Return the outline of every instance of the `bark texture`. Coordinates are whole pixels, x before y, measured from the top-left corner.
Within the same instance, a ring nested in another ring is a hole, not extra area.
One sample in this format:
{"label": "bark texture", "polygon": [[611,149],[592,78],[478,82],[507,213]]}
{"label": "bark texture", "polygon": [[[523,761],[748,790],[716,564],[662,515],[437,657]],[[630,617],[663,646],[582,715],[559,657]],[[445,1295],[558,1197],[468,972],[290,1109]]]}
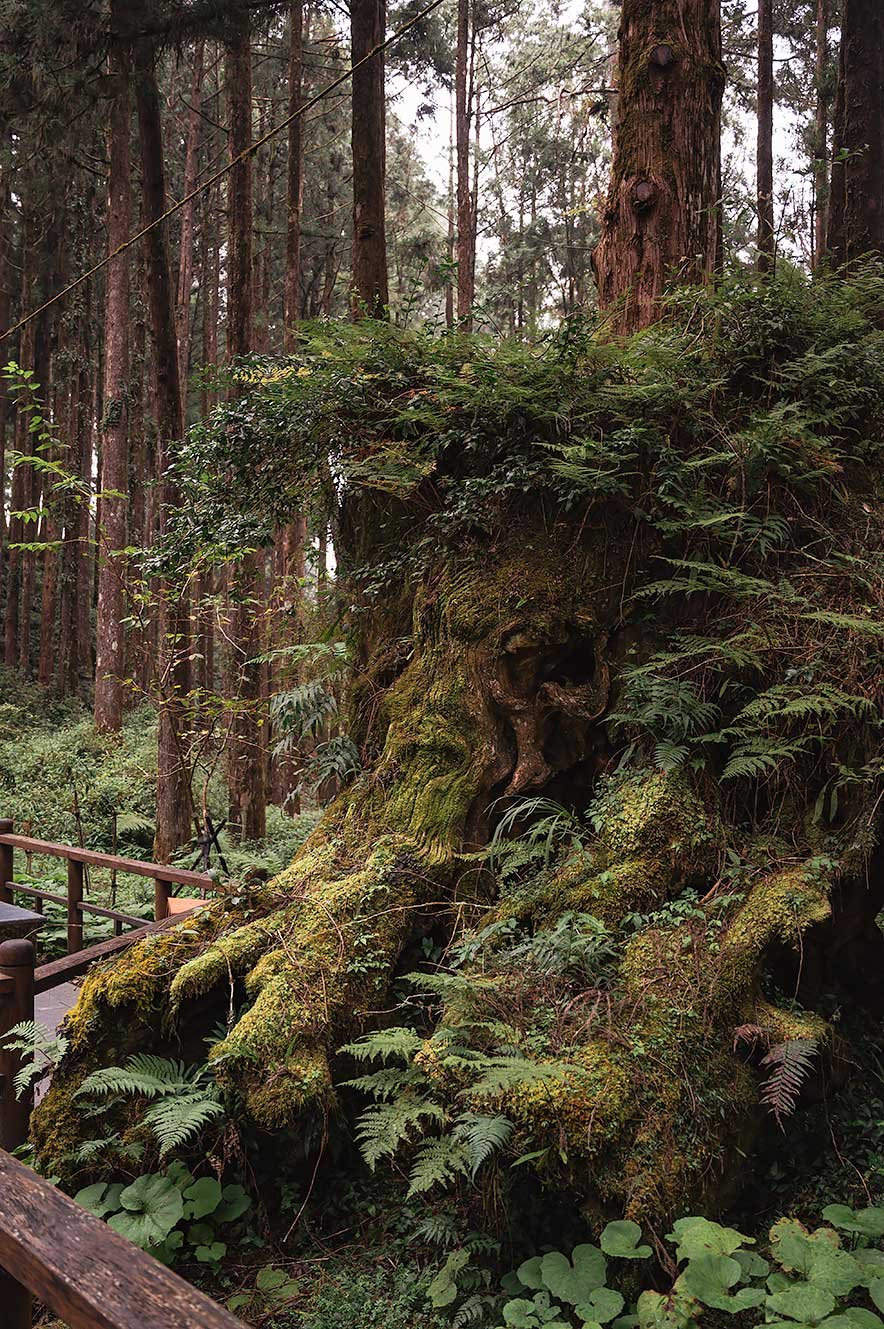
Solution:
{"label": "bark texture", "polygon": [[[153,854],[157,861],[167,862],[173,851],[192,837],[192,795],[186,751],[187,737],[186,699],[190,690],[191,656],[187,590],[163,584],[159,587],[158,624],[158,728],[157,819]],[[159,528],[161,534],[178,495],[168,471],[175,440],[180,439],[184,425],[174,301],[165,224],[154,227],[145,238],[146,280],[152,342],[158,447],[155,469],[161,479],[159,489]],[[155,70],[155,50],[149,42],[140,42],[136,52],[136,89],[142,168],[142,203],[145,222],[161,217],[166,207],[162,122]]]}
{"label": "bark texture", "polygon": [[[379,52],[353,73],[352,83],[353,231],[352,271],[352,316],[385,317],[389,300],[385,224],[385,64],[383,52]],[[351,7],[351,59],[354,66],[383,41],[385,36],[386,0],[353,0]]]}
{"label": "bark texture", "polygon": [[[255,661],[262,648],[264,562],[261,550],[245,556],[228,574],[232,660],[230,670],[234,710],[227,755],[229,820],[232,832],[245,840],[263,837],[266,827],[266,757],[259,713],[261,702],[261,668]],[[252,233],[253,211],[251,158],[247,158],[234,164],[229,177],[227,348],[229,359],[245,355],[252,349]],[[248,27],[243,27],[227,49],[226,72],[229,112],[229,150],[233,162],[252,142],[252,105],[251,54]]]}
{"label": "bark texture", "polygon": [[[125,572],[121,551],[125,548],[127,528],[129,384],[129,256],[124,252],[108,264],[105,322],[104,409],[102,424],[101,506],[96,637],[95,722],[99,731],[112,732],[122,728],[126,646],[123,625],[125,614]],[[130,236],[130,123],[131,107],[128,61],[117,51],[111,57],[112,71],[119,85],[111,111],[108,213],[108,249],[111,254]]]}
{"label": "bark texture", "polygon": [[828,242],[829,257],[834,265],[850,264],[866,256],[884,254],[884,14],[878,0],[845,0],[843,19],[835,116]]}
{"label": "bark texture", "polygon": [[759,272],[767,272],[773,270],[775,254],[773,146],[774,82],[773,0],[759,0],[758,17],[757,142],[757,210],[758,220],[757,243]]}
{"label": "bark texture", "polygon": [[662,294],[670,282],[709,282],[717,268],[719,236],[720,124],[725,73],[722,58],[719,0],[624,0],[619,34],[618,115],[610,189],[603,218],[602,236],[593,258],[601,308],[610,310],[613,330],[625,333],[649,325],[658,316]]}

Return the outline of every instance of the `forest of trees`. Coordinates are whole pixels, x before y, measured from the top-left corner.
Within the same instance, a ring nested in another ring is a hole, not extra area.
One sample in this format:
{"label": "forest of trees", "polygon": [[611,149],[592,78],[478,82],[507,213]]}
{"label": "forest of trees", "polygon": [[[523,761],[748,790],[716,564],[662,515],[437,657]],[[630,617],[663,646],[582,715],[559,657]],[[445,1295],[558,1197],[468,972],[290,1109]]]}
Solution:
{"label": "forest of trees", "polygon": [[[190,920],[91,970],[62,1035],[41,1046],[53,1080],[34,1118],[32,1162],[129,1236],[125,1184],[159,1187],[175,1217],[133,1238],[259,1324],[327,1329],[342,1325],[680,1329],[735,1313],[745,1322],[875,1329],[884,1310],[884,1161],[882,680],[884,676],[884,11],[879,0],[406,0],[285,0],[0,0],[0,613],[4,616],[0,772],[7,807],[37,835],[79,841],[188,865],[206,850],[220,893]],[[338,1230],[350,1234],[339,1280],[305,1291],[305,1268]],[[652,1259],[657,1266],[606,1285],[605,1259]],[[72,743],[113,772],[90,794]],[[191,1199],[202,1176],[219,1183],[206,1223]],[[747,1249],[775,1218],[766,1253]]]}

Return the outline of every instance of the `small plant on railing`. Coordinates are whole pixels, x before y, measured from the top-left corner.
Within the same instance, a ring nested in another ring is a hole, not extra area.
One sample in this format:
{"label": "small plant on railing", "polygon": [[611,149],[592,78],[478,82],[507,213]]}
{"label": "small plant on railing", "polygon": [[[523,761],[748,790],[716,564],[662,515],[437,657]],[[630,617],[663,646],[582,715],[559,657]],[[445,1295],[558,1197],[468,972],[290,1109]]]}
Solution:
{"label": "small plant on railing", "polygon": [[5,1049],[18,1053],[23,1063],[13,1081],[16,1097],[20,1099],[36,1084],[52,1074],[68,1049],[69,1043],[65,1036],[36,1021],[24,1021],[12,1027],[2,1039],[2,1045]]}
{"label": "small plant on railing", "polygon": [[227,1244],[222,1238],[230,1227],[245,1214],[251,1205],[251,1199],[239,1184],[224,1185],[215,1177],[196,1178],[184,1164],[176,1161],[163,1172],[142,1175],[129,1184],[98,1182],[76,1193],[75,1200],[98,1217],[106,1219],[110,1227],[167,1265],[196,1262],[217,1269],[227,1252]]}

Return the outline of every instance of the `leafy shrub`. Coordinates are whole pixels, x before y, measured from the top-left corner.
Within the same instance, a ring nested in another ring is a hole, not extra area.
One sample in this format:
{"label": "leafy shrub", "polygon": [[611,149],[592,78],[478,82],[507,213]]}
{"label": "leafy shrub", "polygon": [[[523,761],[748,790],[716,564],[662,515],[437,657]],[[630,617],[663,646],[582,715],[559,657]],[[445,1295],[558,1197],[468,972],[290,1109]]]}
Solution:
{"label": "leafy shrub", "polygon": [[[822,1211],[827,1224],[810,1231],[795,1219],[781,1218],[770,1228],[767,1258],[755,1251],[756,1239],[699,1216],[679,1218],[665,1239],[675,1250],[665,1258],[676,1274],[664,1291],[646,1288],[627,1311],[627,1294],[609,1283],[608,1259],[646,1262],[653,1254],[637,1223],[622,1220],[607,1224],[597,1246],[586,1242],[575,1247],[569,1256],[554,1250],[527,1259],[503,1279],[495,1313],[487,1322],[497,1329],[579,1329],[692,1329],[703,1320],[719,1325],[721,1315],[741,1317],[740,1324],[765,1324],[787,1329],[879,1329],[884,1322],[871,1307],[884,1311],[884,1208],[853,1209],[844,1204],[831,1204]],[[473,1294],[469,1290],[470,1254],[458,1250],[450,1256],[429,1289],[431,1305],[451,1307],[452,1325]]]}
{"label": "leafy shrub", "polygon": [[105,1218],[110,1227],[166,1264],[189,1261],[217,1268],[227,1253],[227,1244],[220,1237],[250,1209],[251,1201],[243,1188],[236,1184],[223,1185],[216,1177],[203,1176],[197,1179],[181,1162],[174,1162],[163,1173],[143,1174],[128,1184],[98,1182],[79,1190],[74,1199],[98,1217]]}

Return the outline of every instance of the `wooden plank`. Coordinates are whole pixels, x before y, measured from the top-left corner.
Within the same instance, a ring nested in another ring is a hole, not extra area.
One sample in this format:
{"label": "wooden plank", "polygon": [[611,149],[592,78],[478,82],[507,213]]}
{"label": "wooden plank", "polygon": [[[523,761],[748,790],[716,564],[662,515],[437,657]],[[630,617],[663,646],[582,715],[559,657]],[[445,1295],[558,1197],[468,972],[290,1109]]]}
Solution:
{"label": "wooden plank", "polygon": [[61,858],[91,866],[100,867],[171,882],[210,889],[214,887],[214,880],[206,874],[159,864],[130,859],[72,846],[43,841],[15,834],[0,834],[0,845],[20,849],[28,853]]}
{"label": "wooden plank", "polygon": [[112,958],[147,936],[155,933],[164,931],[189,917],[190,913],[178,915],[147,925],[122,936],[112,938],[71,955],[66,956],[39,967],[35,974],[35,992],[41,993],[82,974],[95,962]]}
{"label": "wooden plank", "polygon": [[72,1329],[242,1329],[242,1323],[188,1283],[111,1230],[45,1180],[7,1154],[0,1151],[0,1263]]}

